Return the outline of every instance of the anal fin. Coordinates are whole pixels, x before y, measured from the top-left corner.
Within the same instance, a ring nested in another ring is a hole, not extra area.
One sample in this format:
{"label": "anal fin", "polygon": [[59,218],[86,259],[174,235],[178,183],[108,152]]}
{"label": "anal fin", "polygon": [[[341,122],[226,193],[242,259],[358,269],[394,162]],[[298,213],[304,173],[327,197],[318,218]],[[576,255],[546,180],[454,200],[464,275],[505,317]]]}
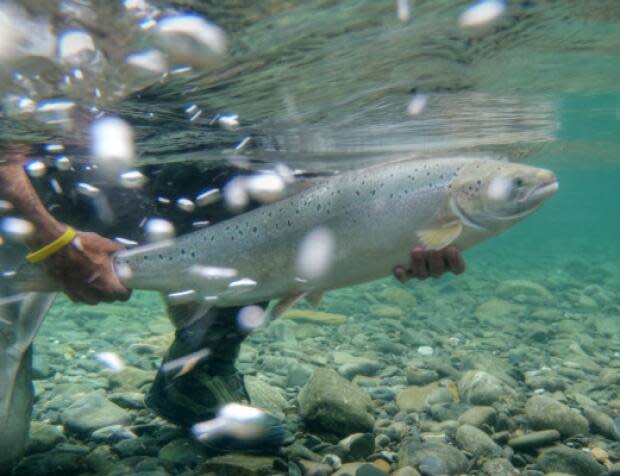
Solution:
{"label": "anal fin", "polygon": [[322,299],[323,295],[323,291],[316,291],[311,293],[310,293],[305,296],[306,300],[314,307],[318,307]]}
{"label": "anal fin", "polygon": [[307,294],[303,292],[302,292],[281,298],[271,310],[271,316],[275,319],[279,317]]}

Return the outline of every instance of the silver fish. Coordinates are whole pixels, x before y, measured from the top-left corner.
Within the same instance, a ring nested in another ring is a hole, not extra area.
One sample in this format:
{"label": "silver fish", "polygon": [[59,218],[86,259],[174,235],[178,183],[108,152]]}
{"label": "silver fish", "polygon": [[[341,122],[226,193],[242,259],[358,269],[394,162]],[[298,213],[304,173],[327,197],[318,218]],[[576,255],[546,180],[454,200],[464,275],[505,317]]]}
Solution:
{"label": "silver fish", "polygon": [[[175,298],[184,297],[183,305],[194,304],[203,312],[210,306],[226,307],[280,299],[274,314],[280,313],[303,295],[316,304],[322,292],[389,276],[396,265],[408,263],[410,250],[417,245],[427,249],[439,249],[453,244],[461,251],[499,233],[534,212],[558,189],[556,177],[551,171],[526,165],[488,159],[449,158],[445,159],[403,160],[346,172],[326,179],[295,195],[165,243],[139,247],[118,253],[114,258],[116,270],[128,288],[154,290]],[[328,230],[332,247],[328,269],[318,275],[304,276],[299,267],[299,253],[305,238],[317,229]],[[204,269],[237,271],[232,273],[200,272]]]}
{"label": "silver fish", "polygon": [[[241,305],[281,298],[280,311],[303,295],[311,296],[316,303],[321,292],[389,276],[396,265],[408,262],[410,249],[415,246],[438,250],[451,244],[462,250],[501,232],[539,208],[558,188],[556,176],[550,171],[525,165],[493,160],[458,158],[425,160],[404,160],[343,173],[325,180],[298,194],[273,204],[256,209],[205,229],[182,236],[167,246],[143,247],[120,253],[115,258],[116,267],[126,270],[124,284],[131,288],[158,290],[166,295],[185,290],[193,290],[197,298],[218,296],[210,305],[223,306]],[[329,271],[309,279],[299,274],[298,257],[302,241],[316,229],[328,230],[333,241]],[[237,270],[237,277],[224,279],[202,278],[195,271],[197,266]],[[240,277],[256,285],[237,289],[229,285]]]}

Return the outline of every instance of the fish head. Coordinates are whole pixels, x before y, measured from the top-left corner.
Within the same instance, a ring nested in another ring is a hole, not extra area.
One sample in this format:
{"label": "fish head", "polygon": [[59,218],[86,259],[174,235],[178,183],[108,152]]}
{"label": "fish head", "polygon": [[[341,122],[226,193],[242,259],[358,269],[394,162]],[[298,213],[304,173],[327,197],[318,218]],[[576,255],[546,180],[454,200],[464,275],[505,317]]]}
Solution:
{"label": "fish head", "polygon": [[461,168],[452,183],[451,206],[453,212],[460,217],[464,225],[493,233],[500,232],[531,214],[558,190],[558,183],[555,174],[549,170],[517,163],[492,160],[473,160]]}

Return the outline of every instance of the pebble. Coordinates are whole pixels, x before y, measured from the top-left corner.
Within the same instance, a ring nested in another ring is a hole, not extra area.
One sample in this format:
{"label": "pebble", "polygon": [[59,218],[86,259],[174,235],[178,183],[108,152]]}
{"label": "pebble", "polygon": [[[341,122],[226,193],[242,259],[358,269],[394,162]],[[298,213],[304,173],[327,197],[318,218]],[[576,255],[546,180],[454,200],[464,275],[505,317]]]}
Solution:
{"label": "pebble", "polygon": [[474,406],[467,410],[459,416],[458,420],[459,424],[468,424],[479,428],[483,426],[491,426],[494,424],[497,414],[496,410],[492,407],[488,406]]}
{"label": "pebble", "polygon": [[408,385],[424,385],[435,381],[440,378],[439,374],[434,370],[430,370],[413,367],[408,367],[406,370],[406,377]]}
{"label": "pebble", "polygon": [[421,443],[414,438],[403,441],[399,454],[399,467],[411,466],[417,469],[423,474],[431,476],[450,475],[454,475],[465,473],[468,467],[468,461],[464,454],[456,448],[442,443]]}
{"label": "pebble", "polygon": [[570,436],[587,433],[589,425],[587,420],[576,411],[570,408],[562,403],[547,396],[541,395],[537,395],[530,398],[525,405],[525,414],[532,428],[537,429],[556,429],[562,436]]}
{"label": "pebble", "polygon": [[481,430],[471,425],[465,424],[460,426],[456,433],[456,441],[460,448],[472,454],[477,458],[494,458],[502,456],[502,448],[498,445],[485,433]]}
{"label": "pebble", "polygon": [[496,377],[484,371],[478,370],[472,370],[465,373],[458,383],[458,390],[463,400],[476,405],[488,405],[508,397],[512,394],[507,387]]}
{"label": "pebble", "polygon": [[339,442],[346,450],[345,462],[347,462],[363,460],[375,452],[375,440],[372,433],[358,433],[350,435]]}
{"label": "pebble", "polygon": [[69,431],[84,435],[87,435],[98,429],[113,425],[125,425],[129,423],[131,418],[128,412],[110,401],[98,393],[94,393],[85,396],[77,400],[62,412],[61,418],[65,428]]}
{"label": "pebble", "polygon": [[374,425],[374,419],[370,412],[372,408],[372,402],[368,395],[357,386],[342,377],[332,370],[325,368],[319,368],[314,371],[312,376],[300,393],[298,398],[301,417],[308,426],[331,432],[337,435],[344,436],[353,433],[371,431]]}
{"label": "pebble", "polygon": [[539,469],[546,472],[561,472],[578,476],[603,476],[605,473],[605,467],[597,462],[589,453],[579,450],[573,449],[563,446],[546,449],[536,460],[536,464]]}
{"label": "pebble", "polygon": [[516,450],[520,450],[537,448],[549,445],[560,439],[560,433],[556,430],[544,430],[542,431],[531,432],[524,435],[512,438],[508,441],[508,445]]}
{"label": "pebble", "polygon": [[[361,464],[355,472],[355,476],[387,476],[387,472],[381,469],[374,464]],[[388,466],[388,472],[389,470],[389,464]]]}

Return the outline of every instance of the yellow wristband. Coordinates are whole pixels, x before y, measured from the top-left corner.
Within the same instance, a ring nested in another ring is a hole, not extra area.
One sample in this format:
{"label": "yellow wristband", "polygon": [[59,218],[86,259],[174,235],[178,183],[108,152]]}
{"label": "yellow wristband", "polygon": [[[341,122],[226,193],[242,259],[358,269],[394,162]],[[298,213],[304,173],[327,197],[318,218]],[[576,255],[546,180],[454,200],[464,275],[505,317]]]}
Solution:
{"label": "yellow wristband", "polygon": [[38,250],[30,253],[26,255],[26,260],[31,263],[35,264],[43,261],[63,248],[70,243],[77,236],[77,231],[71,227],[67,227],[65,232],[55,240]]}

